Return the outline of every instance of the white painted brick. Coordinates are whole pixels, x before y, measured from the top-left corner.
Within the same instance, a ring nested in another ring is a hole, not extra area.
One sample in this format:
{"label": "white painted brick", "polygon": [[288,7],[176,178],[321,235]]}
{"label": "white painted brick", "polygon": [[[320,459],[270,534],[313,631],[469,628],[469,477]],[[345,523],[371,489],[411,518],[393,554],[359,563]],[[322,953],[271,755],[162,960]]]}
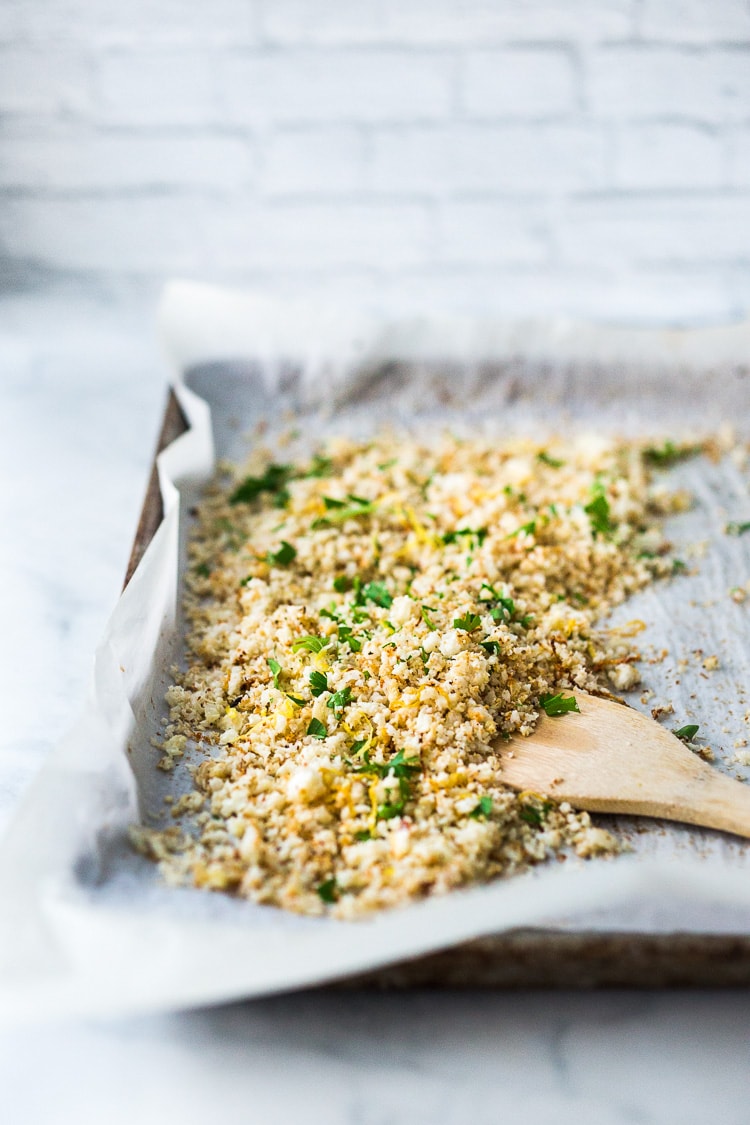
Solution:
{"label": "white painted brick", "polygon": [[670,42],[685,42],[702,44],[716,42],[750,42],[750,7],[745,0],[646,0],[640,18],[640,31],[645,38]]}
{"label": "white painted brick", "polygon": [[91,107],[92,99],[91,66],[85,54],[76,50],[70,51],[53,47],[43,50],[20,46],[0,48],[0,113],[26,113],[55,114],[61,112],[81,112]]}
{"label": "white painted brick", "polygon": [[715,130],[684,124],[642,124],[622,127],[616,139],[614,163],[614,182],[617,187],[628,189],[668,189],[685,190],[718,188],[725,182],[723,138]]}
{"label": "white painted brick", "polygon": [[388,267],[393,269],[427,262],[431,243],[431,226],[426,211],[417,205],[345,203],[335,204],[282,204],[259,207],[251,203],[235,207],[214,208],[208,219],[208,239],[213,261],[228,268],[282,270],[316,270],[347,267]]}
{"label": "white painted brick", "polygon": [[262,28],[272,42],[287,44],[407,43],[411,44],[472,45],[503,42],[508,40],[549,42],[558,39],[624,38],[633,32],[633,2],[629,0],[537,0],[532,3],[514,3],[498,0],[346,0],[263,0]]}
{"label": "white painted brick", "polygon": [[25,40],[42,44],[77,43],[95,47],[139,44],[146,47],[160,45],[251,45],[257,42],[257,2],[250,0],[131,0],[126,5],[119,0],[58,0],[36,3],[25,0],[5,0],[0,6],[0,41]]}
{"label": "white painted brick", "polygon": [[595,52],[590,60],[588,82],[590,108],[594,115],[627,119],[669,117],[715,122],[747,117],[750,94],[750,52],[742,50],[701,51],[632,45],[603,48]]}
{"label": "white painted brick", "polygon": [[469,113],[479,118],[557,116],[572,112],[576,106],[575,74],[571,58],[566,51],[556,48],[536,48],[531,50],[526,49],[478,51],[466,55],[461,95],[462,106]]}
{"label": "white painted brick", "polygon": [[227,119],[240,122],[287,121],[377,121],[442,118],[451,110],[454,76],[453,60],[448,55],[423,54],[406,51],[320,51],[283,52],[264,56],[228,56],[218,74]]}
{"label": "white painted brick", "polygon": [[732,138],[731,149],[729,181],[732,186],[750,188],[750,129],[742,129]]}
{"label": "white painted brick", "polygon": [[536,41],[549,42],[560,39],[581,39],[626,37],[633,31],[633,5],[631,0],[536,0],[532,2],[493,2],[485,0],[384,0],[385,30],[403,41],[478,44],[511,40],[522,42]]}
{"label": "white painted brick", "polygon": [[379,43],[382,38],[383,23],[380,0],[319,0],[261,0],[260,26],[266,39],[273,44],[302,44],[313,43],[331,45],[369,43]]}
{"label": "white painted brick", "polygon": [[535,192],[545,194],[571,190],[596,190],[604,186],[604,135],[590,127],[560,123],[529,128],[522,125],[456,125],[446,128],[380,129],[373,136],[373,163],[370,184],[376,190],[394,193],[417,192],[440,195],[464,191],[487,194]]}
{"label": "white painted brick", "polygon": [[548,258],[548,241],[543,229],[543,215],[512,204],[478,201],[446,203],[441,208],[438,233],[438,252],[441,262],[457,265],[506,265],[543,264]]}
{"label": "white painted brick", "polygon": [[203,261],[203,242],[201,231],[207,209],[216,210],[215,202],[198,199],[120,197],[111,199],[29,200],[6,200],[0,212],[0,243],[7,257],[30,261],[63,270],[121,273],[137,272],[154,273],[199,269]]}
{"label": "white painted brick", "polygon": [[203,50],[160,50],[156,51],[115,51],[103,53],[98,59],[99,119],[111,123],[133,125],[201,125],[215,123],[218,117],[214,78],[210,56]]}
{"label": "white painted brick", "polygon": [[180,189],[199,186],[221,189],[246,187],[252,180],[253,170],[249,143],[239,139],[213,136],[166,136],[120,135],[100,134],[35,137],[5,137],[0,140],[0,187],[47,189],[63,192],[154,188],[169,186]]}
{"label": "white painted brick", "polygon": [[563,214],[556,235],[562,259],[565,263],[598,267],[609,264],[687,264],[740,262],[750,257],[750,195],[743,197],[680,197],[649,199],[625,199],[617,197],[571,203]]}
{"label": "white painted brick", "polygon": [[365,182],[365,140],[358,128],[347,126],[294,129],[281,129],[272,134],[266,150],[261,185],[263,192],[277,195],[292,194],[344,194],[361,190]]}

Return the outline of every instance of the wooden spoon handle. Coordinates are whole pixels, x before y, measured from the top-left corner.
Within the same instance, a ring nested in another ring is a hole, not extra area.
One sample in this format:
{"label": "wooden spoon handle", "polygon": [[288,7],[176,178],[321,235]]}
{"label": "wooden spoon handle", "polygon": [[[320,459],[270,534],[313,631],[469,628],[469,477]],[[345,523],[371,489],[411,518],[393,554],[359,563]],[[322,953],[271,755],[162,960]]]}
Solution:
{"label": "wooden spoon handle", "polygon": [[578,805],[591,811],[602,811],[652,816],[730,832],[750,839],[750,787],[719,773],[716,769],[704,765],[690,776],[675,779],[674,793],[668,799],[643,797],[637,801],[625,800],[617,807],[618,802],[610,798],[602,802],[593,801]]}

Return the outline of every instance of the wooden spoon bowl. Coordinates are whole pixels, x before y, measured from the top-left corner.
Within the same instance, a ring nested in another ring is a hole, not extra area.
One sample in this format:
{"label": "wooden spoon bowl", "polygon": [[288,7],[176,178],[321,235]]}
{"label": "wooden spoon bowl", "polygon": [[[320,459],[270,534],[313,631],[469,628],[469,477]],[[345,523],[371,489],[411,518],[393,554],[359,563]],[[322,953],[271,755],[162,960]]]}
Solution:
{"label": "wooden spoon bowl", "polygon": [[663,818],[750,837],[750,789],[741,782],[726,777],[695,755],[681,740],[647,716],[616,702],[576,692],[580,713],[572,712],[552,718],[543,714],[533,735],[507,743],[502,751],[502,781],[515,789],[534,791],[560,801],[568,801],[575,809]]}

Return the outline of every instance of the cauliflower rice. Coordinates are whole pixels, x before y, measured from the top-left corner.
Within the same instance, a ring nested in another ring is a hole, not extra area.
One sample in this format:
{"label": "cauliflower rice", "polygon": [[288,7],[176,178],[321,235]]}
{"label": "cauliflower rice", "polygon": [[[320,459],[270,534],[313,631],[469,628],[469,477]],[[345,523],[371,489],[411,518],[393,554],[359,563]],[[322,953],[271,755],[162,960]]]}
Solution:
{"label": "cauliflower rice", "polygon": [[201,752],[191,791],[171,805],[175,826],[165,830],[133,828],[134,844],[160,863],[165,877],[314,915],[327,910],[344,918],[515,872],[570,849],[585,857],[619,850],[616,840],[581,814],[540,794],[513,792],[502,783],[502,758],[514,736],[531,734],[543,706],[571,706],[576,690],[602,694],[631,689],[639,682],[632,632],[595,628],[606,611],[673,567],[659,529],[659,516],[688,502],[651,479],[660,451],[592,436],[541,444],[517,440],[499,443],[443,437],[429,445],[386,436],[362,444],[337,439],[304,463],[277,464],[260,450],[242,471],[224,464],[197,509],[186,580],[187,665],[166,694],[171,717],[160,743],[160,768],[173,771],[190,744]]}

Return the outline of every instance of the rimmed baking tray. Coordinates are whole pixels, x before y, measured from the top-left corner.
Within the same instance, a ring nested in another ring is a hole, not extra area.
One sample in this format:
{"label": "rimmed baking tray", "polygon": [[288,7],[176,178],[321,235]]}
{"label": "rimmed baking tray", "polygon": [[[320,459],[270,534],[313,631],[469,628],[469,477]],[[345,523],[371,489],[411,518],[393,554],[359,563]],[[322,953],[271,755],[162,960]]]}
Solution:
{"label": "rimmed baking tray", "polygon": [[[522,929],[485,937],[339,981],[335,987],[374,987],[378,988],[445,987],[550,988],[736,986],[750,984],[750,936],[746,933],[717,933],[675,929],[669,932],[544,929]],[[131,578],[161,521],[163,509],[155,460],[128,566],[126,584]],[[165,407],[156,455],[188,429],[188,423],[172,390]],[[569,368],[561,385],[560,398],[570,394],[570,384],[577,382],[577,396],[586,382],[597,381],[596,367],[576,373]],[[484,369],[484,379],[508,377],[508,373]],[[206,372],[192,381],[206,389]],[[510,379],[523,378],[516,362]],[[742,371],[734,373],[732,379],[745,380]],[[213,371],[209,377],[220,379],[222,373]]]}

